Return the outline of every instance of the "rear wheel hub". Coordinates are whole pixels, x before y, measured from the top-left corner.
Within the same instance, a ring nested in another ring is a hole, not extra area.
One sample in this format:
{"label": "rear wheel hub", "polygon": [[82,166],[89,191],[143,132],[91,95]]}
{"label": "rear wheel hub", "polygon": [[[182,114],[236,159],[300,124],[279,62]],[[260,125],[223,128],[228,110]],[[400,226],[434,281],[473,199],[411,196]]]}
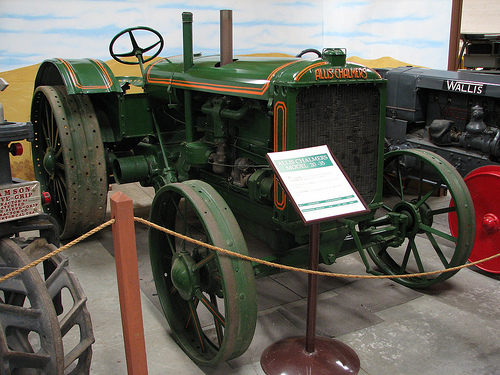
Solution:
{"label": "rear wheel hub", "polygon": [[55,167],[56,163],[55,150],[52,148],[48,148],[46,153],[43,159],[43,167],[50,177],[53,177],[55,173]]}
{"label": "rear wheel hub", "polygon": [[172,263],[171,276],[173,284],[176,288],[183,299],[188,300],[193,299],[195,292],[199,287],[200,283],[198,274],[194,274],[193,270],[195,265],[194,261],[189,253],[177,253]]}

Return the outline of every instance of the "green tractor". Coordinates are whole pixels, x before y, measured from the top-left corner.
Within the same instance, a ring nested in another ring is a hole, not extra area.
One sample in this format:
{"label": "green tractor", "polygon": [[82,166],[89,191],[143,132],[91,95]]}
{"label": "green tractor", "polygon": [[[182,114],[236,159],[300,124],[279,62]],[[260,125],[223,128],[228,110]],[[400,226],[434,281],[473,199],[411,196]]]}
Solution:
{"label": "green tractor", "polygon": [[[449,163],[434,153],[416,149],[397,150],[384,154],[386,83],[377,72],[363,66],[347,62],[345,49],[307,50],[295,57],[232,56],[231,43],[221,45],[221,56],[204,56],[192,53],[192,13],[182,13],[184,50],[180,57],[156,59],[165,42],[157,31],[144,27],[126,29],[112,39],[110,50],[113,59],[129,64],[132,56],[141,69],[142,77],[116,77],[104,62],[93,59],[66,60],[58,58],[44,61],[37,74],[31,116],[35,131],[33,154],[36,177],[53,198],[46,210],[59,222],[62,238],[74,237],[103,222],[109,183],[139,182],[156,190],[150,213],[150,221],[180,233],[241,254],[249,254],[242,230],[273,250],[265,259],[298,267],[308,264],[309,229],[301,220],[265,158],[269,153],[327,144],[369,207],[369,213],[320,224],[320,262],[328,266],[346,254],[359,253],[369,273],[395,275],[440,270],[464,264],[474,243],[475,223],[472,199],[461,177]],[[252,340],[257,315],[255,279],[278,271],[274,268],[230,257],[152,229],[149,235],[151,262],[158,295],[165,314],[179,344],[192,359],[202,365],[214,365],[243,354]],[[425,287],[450,278],[455,272],[444,272],[431,275],[395,279],[408,287]],[[132,44],[129,53],[115,53],[116,42],[125,40]],[[137,35],[149,32],[158,39],[141,47]],[[446,190],[449,199],[435,197]],[[301,55],[305,52],[313,53],[313,59]],[[454,222],[453,230],[442,223]]]}

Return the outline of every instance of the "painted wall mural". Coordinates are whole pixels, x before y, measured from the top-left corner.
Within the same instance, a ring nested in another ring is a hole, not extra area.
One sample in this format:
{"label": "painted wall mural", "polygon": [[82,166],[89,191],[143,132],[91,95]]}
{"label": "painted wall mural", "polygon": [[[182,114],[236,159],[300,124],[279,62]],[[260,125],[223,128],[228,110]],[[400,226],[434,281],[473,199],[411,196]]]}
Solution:
{"label": "painted wall mural", "polygon": [[0,71],[6,71],[38,63],[47,58],[56,57],[71,58],[92,57],[109,60],[108,45],[113,36],[123,29],[134,26],[148,26],[158,30],[164,36],[166,43],[162,56],[182,54],[181,15],[182,11],[191,11],[194,15],[194,41],[195,51],[205,54],[217,54],[219,50],[219,9],[233,9],[233,22],[234,54],[277,52],[295,54],[306,48],[342,47],[347,49],[348,56],[356,56],[366,59],[374,59],[387,56],[410,63],[440,69],[446,69],[451,8],[451,0],[312,0],[306,1],[252,0],[215,0],[209,3],[198,0],[179,1],[159,0],[43,0],[0,0]]}

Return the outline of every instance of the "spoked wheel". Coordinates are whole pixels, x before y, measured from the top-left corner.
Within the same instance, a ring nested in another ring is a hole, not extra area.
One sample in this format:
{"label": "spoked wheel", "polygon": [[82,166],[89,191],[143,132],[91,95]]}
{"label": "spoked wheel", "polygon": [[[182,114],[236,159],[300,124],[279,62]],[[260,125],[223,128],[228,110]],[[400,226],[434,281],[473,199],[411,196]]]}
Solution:
{"label": "spoked wheel", "polygon": [[[43,279],[37,268],[30,268],[19,275],[0,284],[0,375],[13,374],[64,374],[79,375],[90,374],[91,346],[94,341],[90,317],[85,305],[86,299],[76,278],[67,268],[68,261],[59,254],[47,261],[46,275]],[[33,258],[42,256],[56,248],[52,245],[48,245],[44,239],[35,240],[23,250],[11,239],[0,239],[0,275],[5,275],[30,263]]]}
{"label": "spoked wheel", "polygon": [[[445,159],[431,152],[423,150],[398,150],[387,153],[385,159],[384,180],[386,188],[383,208],[390,213],[396,214],[400,222],[396,225],[401,225],[401,220],[407,220],[398,236],[391,242],[383,242],[379,245],[368,248],[368,252],[374,262],[385,274],[394,275],[431,272],[465,264],[474,244],[475,224],[473,203],[467,187],[458,173]],[[394,279],[399,283],[414,288],[425,287],[447,279],[458,271],[453,271],[424,276]],[[451,233],[448,222],[449,217],[455,218],[458,228],[456,234]],[[446,192],[446,196],[437,196],[439,192]],[[450,206],[450,197],[454,203]]]}
{"label": "spoked wheel", "polygon": [[[192,243],[155,229],[149,231],[151,264],[158,295],[165,315],[176,339],[184,351],[198,364],[211,366],[243,354],[249,346],[254,334],[257,314],[255,283],[251,263]],[[247,247],[240,229],[230,209],[217,192],[209,184],[195,180],[167,185],[157,192],[151,208],[151,221],[170,230],[225,249],[247,254]]]}
{"label": "spoked wheel", "polygon": [[34,126],[35,139],[32,145],[33,163],[37,180],[40,181],[42,190],[50,193],[53,201],[44,209],[56,219],[60,227],[62,239],[82,234],[103,222],[106,210],[107,189],[108,185],[104,149],[95,112],[88,96],[84,95],[68,95],[64,87],[40,86],[35,90],[32,106],[31,118]]}
{"label": "spoked wheel", "polygon": [[[470,172],[464,179],[467,186],[471,194],[474,205],[476,219],[476,233],[474,246],[469,258],[470,263],[498,254],[500,251],[500,202],[498,198],[500,195],[500,167],[496,165],[490,165],[478,168]],[[477,264],[476,266],[485,271],[498,274],[500,273],[500,258],[495,258],[491,260]],[[453,216],[450,220],[451,232],[456,234],[458,224]]]}

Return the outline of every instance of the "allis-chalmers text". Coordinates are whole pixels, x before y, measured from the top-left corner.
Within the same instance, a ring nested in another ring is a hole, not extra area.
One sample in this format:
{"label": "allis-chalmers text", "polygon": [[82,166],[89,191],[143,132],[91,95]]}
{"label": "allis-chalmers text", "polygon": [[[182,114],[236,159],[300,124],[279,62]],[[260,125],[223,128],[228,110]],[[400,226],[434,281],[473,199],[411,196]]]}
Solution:
{"label": "allis-chalmers text", "polygon": [[367,68],[335,68],[337,69],[331,68],[326,69],[324,68],[320,68],[315,70],[315,79],[318,80],[335,79],[333,78],[340,79],[367,79],[368,77]]}

